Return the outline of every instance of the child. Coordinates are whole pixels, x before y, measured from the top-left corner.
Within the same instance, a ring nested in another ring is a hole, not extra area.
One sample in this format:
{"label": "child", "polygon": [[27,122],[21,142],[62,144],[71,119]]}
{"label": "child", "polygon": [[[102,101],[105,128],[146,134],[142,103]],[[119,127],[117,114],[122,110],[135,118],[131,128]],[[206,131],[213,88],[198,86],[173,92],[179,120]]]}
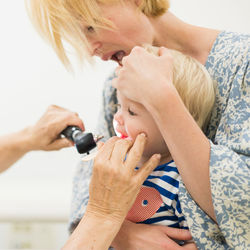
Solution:
{"label": "child", "polygon": [[[189,229],[187,223],[181,209],[180,202],[178,198],[178,192],[180,176],[166,144],[155,122],[149,112],[140,104],[130,100],[117,91],[118,105],[118,110],[114,118],[116,124],[115,129],[118,134],[123,138],[129,137],[130,139],[134,140],[138,134],[144,132],[147,136],[147,141],[141,161],[138,167],[148,160],[154,153],[161,153],[161,164],[155,169],[145,181],[135,202],[127,216],[128,220],[139,223],[154,224],[163,225],[185,229]],[[204,131],[209,120],[215,97],[213,82],[204,66],[191,57],[185,55],[171,49],[174,61],[173,64],[174,70],[173,83],[186,107],[196,122]],[[157,48],[149,47],[148,50],[157,54]]]}

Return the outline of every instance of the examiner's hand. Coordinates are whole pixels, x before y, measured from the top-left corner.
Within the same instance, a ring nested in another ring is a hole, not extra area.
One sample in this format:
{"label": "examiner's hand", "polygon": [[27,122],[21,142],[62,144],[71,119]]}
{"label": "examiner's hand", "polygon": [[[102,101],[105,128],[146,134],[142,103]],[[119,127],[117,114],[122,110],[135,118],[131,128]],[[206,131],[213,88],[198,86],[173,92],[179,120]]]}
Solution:
{"label": "examiner's hand", "polygon": [[131,140],[127,139],[119,139],[118,137],[114,137],[109,140],[101,147],[94,161],[93,173],[89,190],[89,199],[86,214],[93,213],[100,216],[108,217],[112,220],[123,221],[132,205],[133,204],[142,184],[150,173],[158,164],[160,159],[160,155],[154,155],[138,170],[135,169],[142,155],[146,141],[144,133],[137,136],[133,146]]}
{"label": "examiner's hand", "polygon": [[137,172],[135,169],[142,155],[146,141],[145,135],[138,135],[133,146],[131,141],[127,139],[120,139],[117,137],[110,138],[105,144],[98,144],[99,151],[94,161],[93,172],[89,190],[89,199],[86,211],[83,217],[63,248],[64,250],[83,249],[108,249],[119,230],[129,210],[134,202],[142,184],[147,177],[158,164],[160,159],[160,155],[153,155]]}
{"label": "examiner's hand", "polygon": [[61,107],[55,105],[51,105],[44,114],[35,125],[29,127],[26,131],[28,135],[28,140],[27,138],[28,146],[30,151],[35,150],[46,150],[44,151],[58,150],[62,148],[74,145],[68,139],[60,137],[60,133],[68,126],[72,125],[73,126],[77,126],[84,130],[84,126],[82,120],[78,116],[78,114],[65,109]]}

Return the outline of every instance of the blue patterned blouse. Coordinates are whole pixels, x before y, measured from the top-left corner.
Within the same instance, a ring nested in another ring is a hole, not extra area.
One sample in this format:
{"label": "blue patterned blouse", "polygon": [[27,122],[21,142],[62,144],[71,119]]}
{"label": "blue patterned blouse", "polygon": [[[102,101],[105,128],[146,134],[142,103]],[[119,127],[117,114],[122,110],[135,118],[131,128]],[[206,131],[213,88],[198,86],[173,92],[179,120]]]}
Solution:
{"label": "blue patterned blouse", "polygon": [[[250,80],[249,59],[250,35],[246,35],[228,32],[221,32],[218,36],[208,57],[205,65],[213,79],[217,82],[216,95],[216,100],[210,123],[206,134],[209,139],[211,144],[210,161],[210,175],[211,189],[216,216],[218,224],[214,223],[199,207],[193,200],[185,188],[181,181],[180,186],[179,197],[182,209],[188,225],[196,244],[199,249],[250,249],[250,173],[249,169],[250,163]],[[78,166],[74,179],[73,194],[70,222],[70,232],[74,229],[83,215],[88,199],[88,187],[92,169],[92,161],[88,164],[81,162]],[[113,128],[113,116],[115,112],[116,92],[111,86],[111,82],[113,75],[105,82],[103,93],[103,101],[98,122],[97,133],[105,136],[105,139],[115,135]]]}

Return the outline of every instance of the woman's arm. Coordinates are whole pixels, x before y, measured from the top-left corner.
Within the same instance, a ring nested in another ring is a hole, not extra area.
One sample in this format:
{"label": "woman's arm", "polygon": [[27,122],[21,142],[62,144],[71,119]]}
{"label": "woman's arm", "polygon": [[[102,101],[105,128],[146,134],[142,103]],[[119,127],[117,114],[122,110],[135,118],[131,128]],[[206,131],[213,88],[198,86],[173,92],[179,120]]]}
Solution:
{"label": "woman's arm", "polygon": [[84,213],[84,216],[74,231],[65,245],[61,250],[73,250],[86,249],[101,250],[108,249],[113,239],[116,235],[120,228],[122,221],[122,217],[120,221],[113,218],[105,215],[104,216],[93,214]]}
{"label": "woman's arm", "polygon": [[28,128],[25,129],[20,131],[9,135],[3,136],[0,137],[0,172],[2,172],[8,168],[13,164],[25,154],[30,151],[29,148],[29,135]]}
{"label": "woman's arm", "polygon": [[147,105],[148,110],[150,111],[156,122],[167,144],[173,158],[177,166],[183,181],[187,189],[190,193],[192,197],[199,205],[212,219],[216,221],[212,200],[211,190],[209,176],[210,143],[206,137],[193,119],[189,112],[188,112],[175,89],[170,90],[169,87],[165,93],[165,99],[161,98],[161,102],[157,105]]}
{"label": "woman's arm", "polygon": [[30,151],[35,150],[46,150],[44,151],[58,150],[64,147],[72,146],[71,142],[65,138],[60,138],[59,136],[62,130],[68,126],[73,125],[78,126],[84,129],[84,126],[81,120],[76,113],[71,112],[60,107],[53,105],[47,109],[45,113],[35,125],[26,128],[18,132],[8,135],[0,137],[0,173],[8,168],[18,160],[25,154]]}

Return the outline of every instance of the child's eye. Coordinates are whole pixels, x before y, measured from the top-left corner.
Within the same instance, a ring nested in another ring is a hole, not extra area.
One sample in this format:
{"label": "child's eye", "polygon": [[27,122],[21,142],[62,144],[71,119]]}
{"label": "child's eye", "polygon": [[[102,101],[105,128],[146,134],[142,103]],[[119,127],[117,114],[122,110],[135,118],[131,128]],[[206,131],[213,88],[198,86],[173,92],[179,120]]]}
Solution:
{"label": "child's eye", "polygon": [[121,106],[120,104],[114,104],[115,111],[118,112],[116,111],[120,110]]}
{"label": "child's eye", "polygon": [[135,113],[134,112],[129,109],[131,108],[128,108],[128,111],[131,116],[135,116],[137,114]]}
{"label": "child's eye", "polygon": [[121,104],[117,104],[119,103],[115,104],[114,103],[114,107],[118,109],[121,108]]}

